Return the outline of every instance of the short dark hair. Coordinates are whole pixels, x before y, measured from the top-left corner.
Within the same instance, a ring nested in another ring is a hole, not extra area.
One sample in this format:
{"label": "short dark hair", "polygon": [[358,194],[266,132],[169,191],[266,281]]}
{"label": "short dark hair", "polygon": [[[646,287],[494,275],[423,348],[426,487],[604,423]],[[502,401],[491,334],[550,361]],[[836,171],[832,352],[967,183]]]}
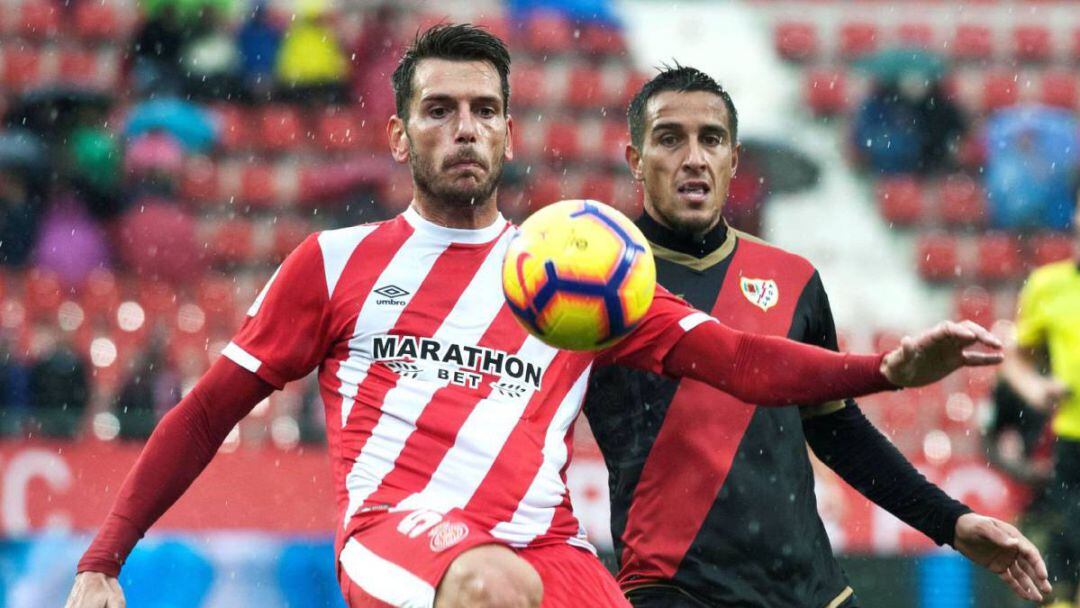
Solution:
{"label": "short dark hair", "polygon": [[408,107],[413,95],[413,79],[416,67],[421,60],[430,58],[460,61],[485,61],[491,64],[499,74],[504,105],[504,114],[508,111],[510,94],[509,79],[510,55],[503,41],[484,29],[467,23],[463,24],[439,24],[417,34],[413,42],[404,53],[390,80],[395,94],[396,113],[405,121],[408,117]]}
{"label": "short dark hair", "polygon": [[641,89],[630,102],[627,113],[627,117],[632,145],[640,149],[644,141],[645,131],[645,109],[648,102],[653,96],[666,91],[688,92],[701,91],[712,93],[720,97],[728,110],[730,134],[733,142],[738,142],[738,115],[734,104],[729,94],[717,81],[707,74],[695,68],[681,65],[676,62],[674,65],[661,65],[659,74],[644,84]]}

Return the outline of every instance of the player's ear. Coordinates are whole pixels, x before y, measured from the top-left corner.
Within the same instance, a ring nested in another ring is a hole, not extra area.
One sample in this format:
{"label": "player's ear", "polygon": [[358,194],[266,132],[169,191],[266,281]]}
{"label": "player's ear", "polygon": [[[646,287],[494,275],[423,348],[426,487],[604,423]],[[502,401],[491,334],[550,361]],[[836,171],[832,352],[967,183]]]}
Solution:
{"label": "player's ear", "polygon": [[732,151],[731,160],[731,173],[733,177],[737,170],[739,155],[741,148],[741,144],[737,143]]}
{"label": "player's ear", "polygon": [[509,161],[513,160],[513,139],[514,123],[511,116],[507,115],[506,122],[506,140],[504,152],[504,160]]}
{"label": "player's ear", "polygon": [[638,149],[634,147],[632,143],[626,145],[625,152],[625,158],[633,176],[636,181],[643,181],[642,157]]}
{"label": "player's ear", "polygon": [[409,148],[405,122],[402,118],[395,114],[389,120],[387,127],[387,133],[392,156],[395,161],[402,164],[408,162],[409,156]]}

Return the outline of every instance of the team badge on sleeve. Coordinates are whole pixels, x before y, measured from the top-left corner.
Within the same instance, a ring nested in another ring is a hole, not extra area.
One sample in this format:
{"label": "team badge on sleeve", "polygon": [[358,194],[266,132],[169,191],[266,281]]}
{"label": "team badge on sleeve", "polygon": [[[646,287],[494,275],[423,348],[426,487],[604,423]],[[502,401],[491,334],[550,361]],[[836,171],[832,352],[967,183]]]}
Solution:
{"label": "team badge on sleeve", "polygon": [[763,311],[767,311],[778,302],[779,293],[777,284],[774,280],[754,279],[742,277],[740,283],[741,291],[748,301],[762,309]]}

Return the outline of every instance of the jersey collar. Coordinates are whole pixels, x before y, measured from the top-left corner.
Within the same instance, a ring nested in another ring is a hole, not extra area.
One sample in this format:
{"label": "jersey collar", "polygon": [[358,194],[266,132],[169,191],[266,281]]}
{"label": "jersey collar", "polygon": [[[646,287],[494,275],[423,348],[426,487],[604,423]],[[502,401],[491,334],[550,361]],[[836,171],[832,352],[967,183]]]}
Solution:
{"label": "jersey collar", "polygon": [[476,229],[470,229],[450,228],[436,224],[424,218],[410,205],[401,215],[416,231],[432,237],[437,240],[445,242],[468,244],[480,244],[487,243],[495,239],[505,230],[507,222],[500,212],[495,221],[487,227]]}

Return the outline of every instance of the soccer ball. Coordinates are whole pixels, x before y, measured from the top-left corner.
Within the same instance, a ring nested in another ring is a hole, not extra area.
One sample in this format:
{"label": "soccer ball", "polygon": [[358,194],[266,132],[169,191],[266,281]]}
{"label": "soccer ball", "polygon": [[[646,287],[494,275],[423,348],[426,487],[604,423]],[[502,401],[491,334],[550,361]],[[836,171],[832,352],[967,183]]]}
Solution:
{"label": "soccer ball", "polygon": [[637,227],[625,216],[611,207],[593,200],[566,200],[543,207],[524,222],[510,245],[503,263],[503,289],[509,308],[529,332],[551,346],[569,350],[595,350],[613,344],[634,328],[650,307],[655,291],[655,265],[648,242]]}

